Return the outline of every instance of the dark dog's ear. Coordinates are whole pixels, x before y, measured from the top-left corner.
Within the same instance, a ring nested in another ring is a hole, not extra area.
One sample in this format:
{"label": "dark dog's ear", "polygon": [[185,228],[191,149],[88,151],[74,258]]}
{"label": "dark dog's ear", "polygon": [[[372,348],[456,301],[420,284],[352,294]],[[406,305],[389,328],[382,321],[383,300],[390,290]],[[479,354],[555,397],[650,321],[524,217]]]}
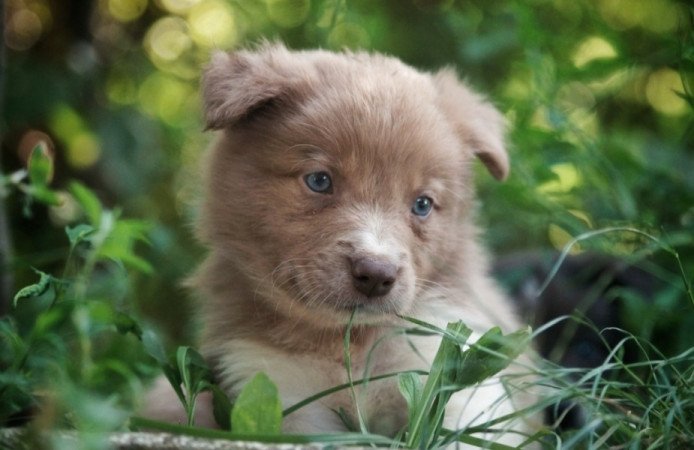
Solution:
{"label": "dark dog's ear", "polygon": [[456,132],[466,146],[472,149],[475,154],[485,165],[491,174],[498,180],[502,180],[507,177],[510,169],[508,155],[506,151],[504,142],[505,120],[499,111],[487,101],[464,85],[457,77],[454,71],[450,69],[444,69],[434,74],[433,79],[439,93],[439,105],[452,122]]}
{"label": "dark dog's ear", "polygon": [[269,103],[280,98],[287,98],[297,93],[301,85],[310,79],[306,66],[298,58],[293,58],[287,49],[281,44],[264,43],[254,51],[242,51],[227,53],[219,51],[213,54],[210,62],[204,73],[202,83],[203,107],[207,129],[220,129],[232,125],[238,120],[248,117]]}

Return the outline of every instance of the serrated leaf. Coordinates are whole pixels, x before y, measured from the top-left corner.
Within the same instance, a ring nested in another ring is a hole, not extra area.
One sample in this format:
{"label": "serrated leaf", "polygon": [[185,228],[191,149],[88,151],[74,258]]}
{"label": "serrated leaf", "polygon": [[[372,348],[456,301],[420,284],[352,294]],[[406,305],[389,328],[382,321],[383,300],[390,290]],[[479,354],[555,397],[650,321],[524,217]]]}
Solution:
{"label": "serrated leaf", "polygon": [[80,224],[74,227],[66,227],[65,231],[69,239],[70,244],[71,248],[76,247],[79,243],[87,241],[89,236],[96,230],[90,225],[84,224]]}
{"label": "serrated leaf", "polygon": [[277,434],[281,433],[282,409],[277,388],[267,375],[260,372],[244,386],[235,402],[231,415],[232,431],[236,433],[249,434]]}
{"label": "serrated leaf", "polygon": [[40,271],[36,271],[40,276],[39,281],[35,284],[27,286],[18,291],[14,297],[13,304],[15,307],[20,300],[38,297],[48,291],[51,286],[51,282],[53,281],[53,277],[50,275]]}
{"label": "serrated leaf", "polygon": [[49,152],[47,144],[43,141],[41,141],[32,149],[28,163],[28,172],[31,183],[36,186],[47,186],[51,181],[53,174],[53,160]]}
{"label": "serrated leaf", "polygon": [[84,185],[74,180],[69,186],[69,190],[84,212],[91,225],[97,228],[101,221],[102,210],[103,210],[101,203],[96,195],[88,188]]}

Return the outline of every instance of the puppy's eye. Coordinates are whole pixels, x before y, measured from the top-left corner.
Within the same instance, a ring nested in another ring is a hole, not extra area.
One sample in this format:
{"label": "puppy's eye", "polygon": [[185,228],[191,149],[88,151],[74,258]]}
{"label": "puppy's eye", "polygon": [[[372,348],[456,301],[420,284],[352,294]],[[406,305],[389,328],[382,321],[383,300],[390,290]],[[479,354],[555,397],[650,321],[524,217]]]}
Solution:
{"label": "puppy's eye", "polygon": [[416,215],[421,217],[425,217],[429,215],[433,207],[433,201],[430,197],[424,196],[419,196],[414,202],[412,208],[412,213]]}
{"label": "puppy's eye", "polygon": [[332,181],[330,175],[326,172],[321,171],[319,172],[314,172],[309,174],[304,177],[304,180],[306,184],[311,190],[315,192],[324,194],[328,194],[332,193]]}

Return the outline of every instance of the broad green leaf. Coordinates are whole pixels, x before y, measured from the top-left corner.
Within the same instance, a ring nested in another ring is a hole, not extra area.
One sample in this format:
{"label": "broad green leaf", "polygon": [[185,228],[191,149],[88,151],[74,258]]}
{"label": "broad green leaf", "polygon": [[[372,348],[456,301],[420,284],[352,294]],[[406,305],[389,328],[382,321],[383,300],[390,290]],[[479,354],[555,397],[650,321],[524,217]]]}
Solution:
{"label": "broad green leaf", "polygon": [[78,224],[77,226],[73,227],[66,226],[65,230],[67,235],[69,239],[71,248],[73,248],[79,244],[79,243],[87,241],[87,239],[95,230],[93,226],[85,224]]}
{"label": "broad green leaf", "polygon": [[53,175],[53,161],[46,143],[41,141],[32,149],[28,163],[28,172],[30,181],[33,185],[45,187],[50,183]]}
{"label": "broad green leaf", "polygon": [[101,219],[102,211],[102,207],[101,203],[95,194],[88,188],[82,184],[74,180],[69,187],[70,192],[81,207],[92,226],[97,227],[99,226]]}
{"label": "broad green leaf", "polygon": [[35,284],[27,286],[18,291],[14,298],[14,305],[15,307],[20,300],[37,297],[47,292],[50,287],[53,280],[52,276],[40,271],[36,271],[40,276],[39,281]]}
{"label": "broad green leaf", "polygon": [[261,372],[248,382],[241,391],[233,407],[231,418],[233,432],[243,434],[277,434],[281,433],[282,409],[277,388],[267,375]]}
{"label": "broad green leaf", "polygon": [[471,386],[492,376],[504,369],[526,348],[530,338],[530,329],[526,328],[504,336],[497,327],[491,329],[467,350],[463,354],[463,359],[457,382],[461,386]]}

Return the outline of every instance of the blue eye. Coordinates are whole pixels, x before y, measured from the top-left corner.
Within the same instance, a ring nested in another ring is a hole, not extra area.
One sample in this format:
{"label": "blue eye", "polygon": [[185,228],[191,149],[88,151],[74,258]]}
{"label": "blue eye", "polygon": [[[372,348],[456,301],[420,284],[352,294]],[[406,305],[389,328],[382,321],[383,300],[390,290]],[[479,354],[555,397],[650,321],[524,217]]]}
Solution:
{"label": "blue eye", "polygon": [[309,174],[304,177],[304,180],[309,189],[313,191],[318,193],[327,194],[332,193],[332,181],[330,175],[326,172],[321,171],[319,172],[314,172]]}
{"label": "blue eye", "polygon": [[433,201],[430,197],[424,196],[420,196],[414,201],[411,212],[416,215],[421,217],[425,217],[429,215],[433,207]]}

